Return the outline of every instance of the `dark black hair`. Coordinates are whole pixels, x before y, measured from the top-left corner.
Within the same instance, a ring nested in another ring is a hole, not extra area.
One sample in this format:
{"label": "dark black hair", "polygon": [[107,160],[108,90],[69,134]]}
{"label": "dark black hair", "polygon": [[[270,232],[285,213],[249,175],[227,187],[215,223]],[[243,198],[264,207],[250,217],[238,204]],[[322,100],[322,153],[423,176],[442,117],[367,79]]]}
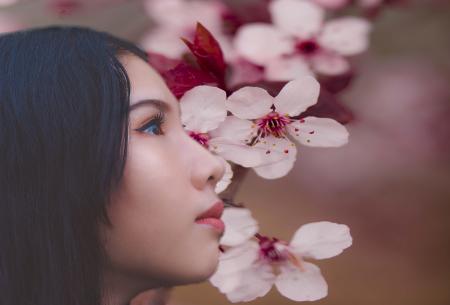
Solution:
{"label": "dark black hair", "polygon": [[106,258],[98,228],[100,222],[110,226],[106,211],[110,196],[122,177],[127,151],[130,82],[125,70],[117,58],[120,54],[128,52],[146,60],[146,53],[131,43],[104,33],[81,27],[53,26],[0,35],[0,305],[101,305],[102,267]]}

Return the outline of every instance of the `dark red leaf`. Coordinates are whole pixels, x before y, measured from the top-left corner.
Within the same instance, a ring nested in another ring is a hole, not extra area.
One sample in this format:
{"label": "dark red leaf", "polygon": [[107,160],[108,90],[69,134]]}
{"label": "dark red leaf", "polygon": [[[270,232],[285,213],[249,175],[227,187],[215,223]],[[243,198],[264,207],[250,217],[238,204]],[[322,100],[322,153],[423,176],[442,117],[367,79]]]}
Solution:
{"label": "dark red leaf", "polygon": [[219,86],[223,88],[225,87],[225,80],[226,64],[224,59],[222,50],[218,42],[213,36],[204,26],[199,23],[197,23],[196,31],[193,43],[185,39],[182,39],[188,47],[196,58],[197,62],[201,69],[210,73],[216,77],[218,82]]}
{"label": "dark red leaf", "polygon": [[196,86],[203,85],[208,85],[217,86],[217,80],[212,76],[208,73],[191,66],[185,63],[180,63],[174,68],[163,73],[162,75],[166,82],[169,88],[176,97],[179,98],[183,96],[185,92],[191,89]]}

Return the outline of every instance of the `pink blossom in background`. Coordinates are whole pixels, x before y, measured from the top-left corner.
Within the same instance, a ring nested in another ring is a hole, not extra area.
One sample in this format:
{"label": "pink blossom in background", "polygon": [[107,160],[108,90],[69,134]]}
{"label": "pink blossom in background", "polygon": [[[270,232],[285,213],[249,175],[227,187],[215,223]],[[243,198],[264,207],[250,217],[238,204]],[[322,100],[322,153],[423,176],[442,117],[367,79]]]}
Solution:
{"label": "pink blossom in background", "polygon": [[326,282],[317,266],[304,260],[305,258],[324,259],[336,256],[353,243],[349,228],[345,225],[322,221],[304,225],[297,230],[289,243],[275,238],[271,238],[257,234],[258,241],[248,240],[226,250],[219,258],[219,265],[214,275],[210,278],[210,282],[226,295],[231,302],[247,302],[266,295],[274,285],[283,296],[295,301],[312,301],[320,299],[327,295],[328,288]]}
{"label": "pink blossom in background", "polygon": [[235,51],[238,55],[255,64],[265,67],[265,76],[266,80],[287,81],[306,74],[317,73],[328,75],[337,75],[349,72],[350,66],[346,57],[358,54],[366,50],[368,46],[368,37],[371,27],[369,22],[362,18],[354,17],[342,17],[324,22],[325,12],[322,8],[312,2],[304,0],[274,0],[269,7],[273,24],[260,23],[246,24],[239,29],[234,40]]}
{"label": "pink blossom in background", "polygon": [[14,4],[18,2],[18,0],[0,0],[0,7],[3,6],[9,6]]}
{"label": "pink blossom in background", "polygon": [[[335,151],[304,149],[303,154],[304,161],[293,173],[293,178],[311,194],[318,196],[333,196],[337,193],[343,192],[360,193],[372,188],[376,190],[394,177],[409,177],[411,173],[416,173],[444,160],[448,160],[450,149],[448,138],[450,127],[448,119],[450,112],[450,90],[444,74],[426,60],[417,58],[384,61],[379,59],[370,61],[360,68],[361,76],[348,98],[358,118],[349,128],[352,138],[349,144]],[[327,189],[326,194],[322,189]]]}
{"label": "pink blossom in background", "polygon": [[[204,1],[166,0],[162,1],[156,0],[148,0],[143,2],[148,15],[157,25],[145,35],[140,42],[143,48],[152,52],[163,54],[169,57],[176,58],[180,57],[187,49],[180,39],[182,37],[190,39],[194,36],[196,24],[199,22],[205,26],[214,36],[220,43],[226,57],[231,56],[232,52],[230,43],[227,37],[223,34],[222,27],[222,16],[227,8],[219,1]],[[167,17],[170,11],[170,18]]]}

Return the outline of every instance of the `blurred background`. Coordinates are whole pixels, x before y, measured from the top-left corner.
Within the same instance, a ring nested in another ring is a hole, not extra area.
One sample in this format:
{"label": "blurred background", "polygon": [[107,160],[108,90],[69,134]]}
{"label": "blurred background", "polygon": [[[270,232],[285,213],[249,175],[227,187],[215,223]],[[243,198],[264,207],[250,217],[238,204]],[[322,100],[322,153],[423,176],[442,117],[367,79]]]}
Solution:
{"label": "blurred background", "polygon": [[[369,51],[355,59],[357,78],[343,94],[342,98],[355,115],[355,120],[346,126],[350,131],[350,143],[342,148],[326,149],[300,147],[295,167],[287,176],[273,181],[263,180],[250,171],[237,195],[237,201],[246,203],[259,223],[263,234],[288,240],[301,224],[323,220],[346,224],[350,227],[354,241],[353,246],[336,258],[317,262],[329,285],[329,297],[314,303],[318,305],[346,304],[355,305],[450,305],[450,16],[450,1],[404,1],[400,4],[387,7],[375,18]],[[142,42],[153,23],[140,0],[52,1],[30,0],[26,1],[0,0],[0,32],[53,24],[78,24],[109,32],[138,43]],[[175,288],[170,304],[185,305],[228,304],[226,297],[208,283]],[[254,305],[295,304],[273,289],[268,295],[249,303]],[[246,0],[235,0],[232,5],[245,5]]]}

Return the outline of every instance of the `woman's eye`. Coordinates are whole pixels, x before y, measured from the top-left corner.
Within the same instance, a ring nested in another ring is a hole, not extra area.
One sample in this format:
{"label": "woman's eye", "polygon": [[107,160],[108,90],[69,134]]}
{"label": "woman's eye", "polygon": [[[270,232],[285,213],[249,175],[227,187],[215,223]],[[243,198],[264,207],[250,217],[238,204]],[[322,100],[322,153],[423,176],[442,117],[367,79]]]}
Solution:
{"label": "woman's eye", "polygon": [[162,125],[164,122],[164,113],[160,112],[155,116],[147,123],[140,127],[137,131],[149,133],[155,135],[163,135],[164,133],[162,129]]}

